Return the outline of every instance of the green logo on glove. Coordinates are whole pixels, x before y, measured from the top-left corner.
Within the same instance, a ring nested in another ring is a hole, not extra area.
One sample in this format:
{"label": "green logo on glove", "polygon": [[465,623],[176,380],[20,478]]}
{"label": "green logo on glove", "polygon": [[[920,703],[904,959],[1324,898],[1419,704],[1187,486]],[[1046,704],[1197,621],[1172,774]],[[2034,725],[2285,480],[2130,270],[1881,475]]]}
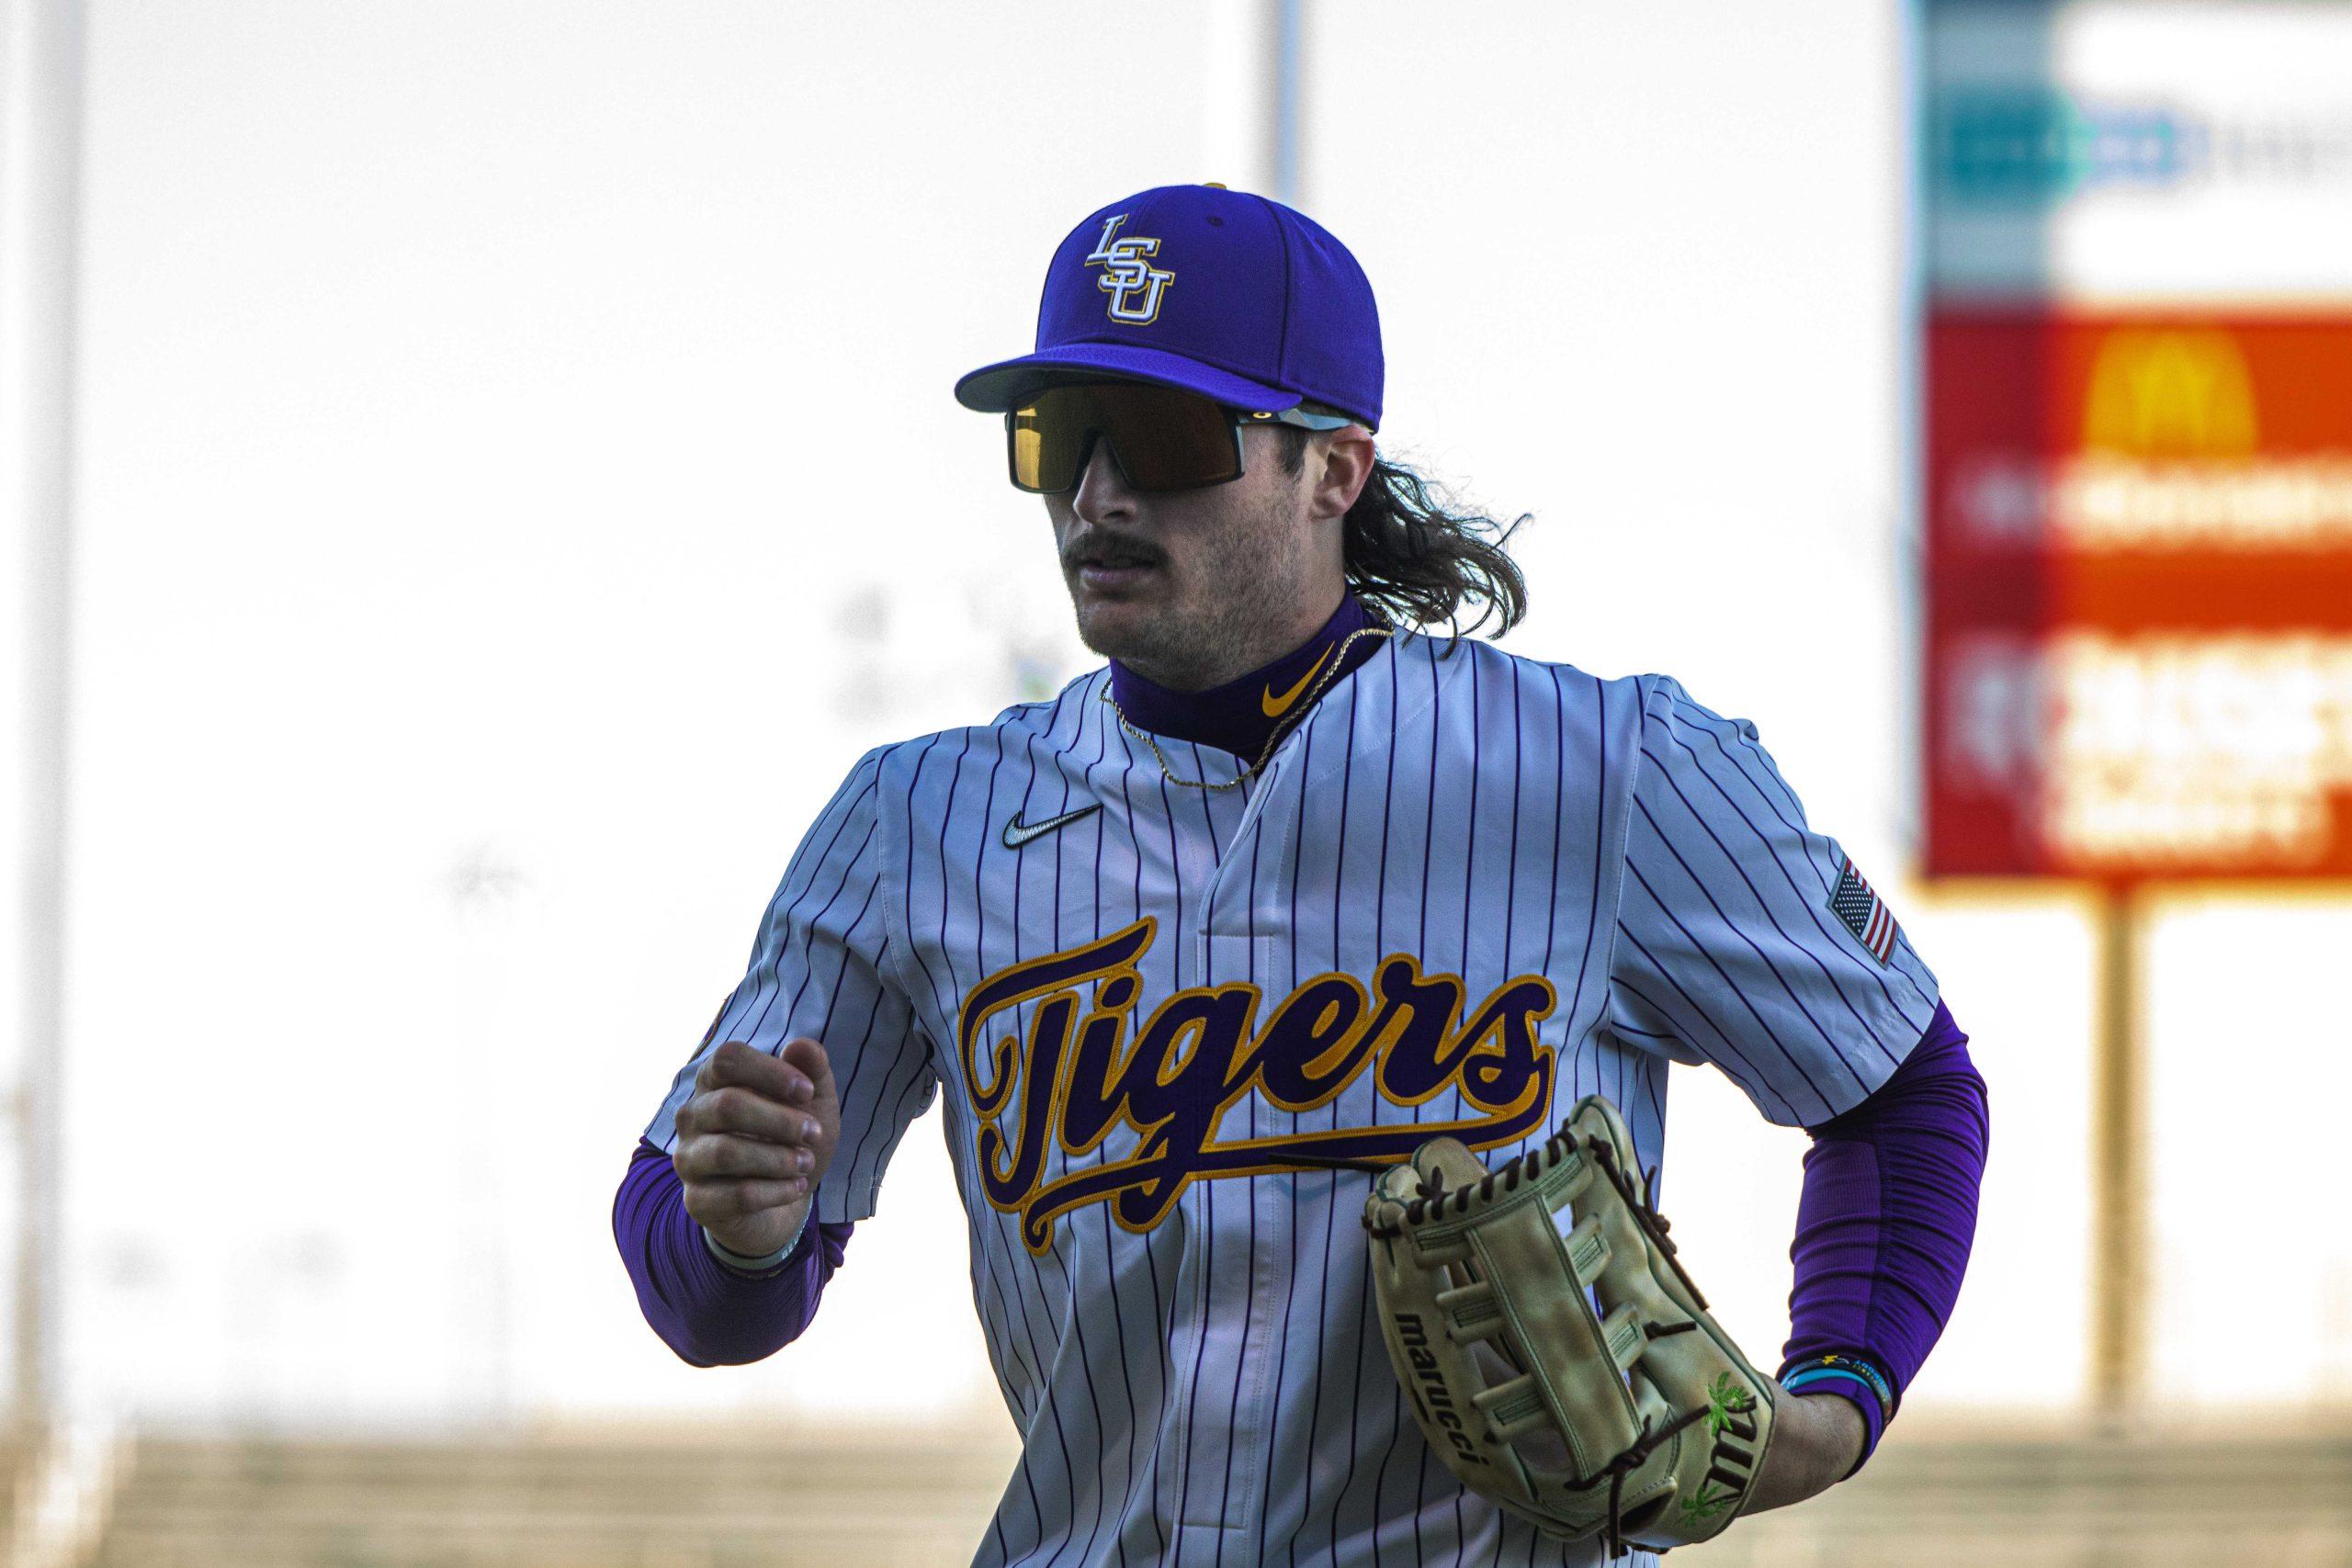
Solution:
{"label": "green logo on glove", "polygon": [[1708,1391],[1709,1409],[1705,1418],[1711,1434],[1721,1434],[1731,1423],[1732,1415],[1743,1415],[1755,1410],[1755,1397],[1740,1385],[1732,1372],[1721,1372]]}
{"label": "green logo on glove", "polygon": [[1712,1518],[1730,1506],[1739,1495],[1732,1488],[1716,1489],[1705,1486],[1697,1494],[1684,1500],[1680,1511],[1685,1519],[1702,1519]]}

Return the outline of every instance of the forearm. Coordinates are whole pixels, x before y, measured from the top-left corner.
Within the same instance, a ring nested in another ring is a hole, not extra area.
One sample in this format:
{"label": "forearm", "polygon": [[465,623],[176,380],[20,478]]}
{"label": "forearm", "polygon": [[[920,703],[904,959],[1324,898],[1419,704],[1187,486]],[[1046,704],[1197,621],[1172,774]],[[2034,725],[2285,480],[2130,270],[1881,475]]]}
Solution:
{"label": "forearm", "polygon": [[1928,1032],[1896,1072],[1863,1105],[1813,1131],[1792,1258],[1796,1269],[1781,1376],[1803,1394],[1839,1394],[1860,1413],[1865,1432],[1853,1469],[1867,1459],[1947,1321],[1960,1290],[1974,1233],[1977,1196],[1990,1134],[1985,1087],[1965,1051],[1966,1037],[1940,1005]]}
{"label": "forearm", "polygon": [[1773,1431],[1756,1478],[1752,1498],[1743,1512],[1752,1514],[1804,1501],[1850,1475],[1865,1455],[1870,1435],[1860,1406],[1845,1398],[1800,1393],[1784,1394],[1776,1403]]}
{"label": "forearm", "polygon": [[682,1359],[697,1366],[746,1364],[763,1359],[798,1337],[813,1318],[825,1283],[842,1260],[853,1225],[810,1222],[792,1251],[774,1269],[754,1276],[727,1267],[711,1252],[696,1222],[684,1210],[683,1189],[667,1154],[641,1139],[616,1196],[613,1216],[616,1241],[649,1324]]}

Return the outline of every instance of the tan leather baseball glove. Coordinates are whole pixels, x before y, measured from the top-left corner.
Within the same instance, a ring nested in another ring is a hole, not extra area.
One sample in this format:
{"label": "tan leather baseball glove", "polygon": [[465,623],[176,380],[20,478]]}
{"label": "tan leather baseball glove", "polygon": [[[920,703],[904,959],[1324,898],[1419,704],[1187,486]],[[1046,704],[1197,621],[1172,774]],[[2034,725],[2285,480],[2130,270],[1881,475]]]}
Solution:
{"label": "tan leather baseball glove", "polygon": [[1612,1557],[1629,1541],[1658,1551],[1714,1538],[1744,1509],[1770,1438],[1777,1389],[1713,1320],[1649,1200],[1628,1129],[1613,1105],[1595,1095],[1581,1100],[1554,1139],[1491,1172],[1456,1138],[1434,1138],[1381,1176],[1366,1206],[1371,1269],[1385,1340],[1428,1441],[1469,1488],[1546,1530],[1569,1539],[1601,1534]]}

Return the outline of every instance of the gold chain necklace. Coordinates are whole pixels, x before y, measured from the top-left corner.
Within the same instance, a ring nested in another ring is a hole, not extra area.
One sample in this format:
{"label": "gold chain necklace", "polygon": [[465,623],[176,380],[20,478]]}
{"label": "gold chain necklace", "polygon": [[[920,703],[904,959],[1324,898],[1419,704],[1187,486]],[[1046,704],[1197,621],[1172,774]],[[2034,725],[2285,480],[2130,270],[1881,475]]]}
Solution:
{"label": "gold chain necklace", "polygon": [[1235,789],[1263,768],[1290,729],[1295,726],[1345,666],[1346,649],[1361,637],[1391,636],[1392,627],[1366,626],[1352,632],[1339,644],[1318,681],[1295,703],[1291,718],[1274,728],[1258,759],[1246,766],[1229,782],[1187,779],[1175,774],[1154,738],[1133,723],[1118,705],[1106,678],[1100,698],[1111,705],[1124,732],[1147,745],[1168,781],[1182,787],[1215,791]]}

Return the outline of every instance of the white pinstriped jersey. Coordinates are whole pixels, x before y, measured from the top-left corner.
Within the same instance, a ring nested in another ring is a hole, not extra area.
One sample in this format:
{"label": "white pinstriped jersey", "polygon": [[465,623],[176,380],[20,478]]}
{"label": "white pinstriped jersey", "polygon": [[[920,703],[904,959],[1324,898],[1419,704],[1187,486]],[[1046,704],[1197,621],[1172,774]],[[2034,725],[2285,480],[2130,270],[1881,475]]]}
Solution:
{"label": "white pinstriped jersey", "polygon": [[[1113,715],[1106,669],[982,725],[877,749],[861,759],[794,857],[710,1042],[819,1036],[830,1051],[843,1108],[841,1144],[816,1197],[820,1220],[865,1219],[903,1129],[944,1086],[944,1129],[969,1226],[972,1293],[1003,1396],[1025,1445],[975,1563],[1597,1564],[1599,1543],[1548,1540],[1464,1489],[1422,1442],[1372,1319],[1360,1224],[1368,1175],[1286,1162],[1286,1156],[1393,1158],[1443,1128],[1496,1159],[1539,1143],[1581,1095],[1602,1091],[1624,1111],[1645,1165],[1661,1164],[1668,1059],[1718,1066],[1777,1123],[1818,1123],[1869,1096],[1919,1039],[1937,1004],[1937,980],[1898,931],[1883,962],[1830,907],[1843,856],[1815,830],[1747,721],[1717,716],[1661,674],[1607,681],[1480,644],[1401,632],[1322,697],[1257,777],[1223,792],[1177,787]],[[1234,779],[1231,754],[1162,738],[1170,765],[1188,778]],[[682,1069],[646,1135],[667,1150],[700,1055]]]}

